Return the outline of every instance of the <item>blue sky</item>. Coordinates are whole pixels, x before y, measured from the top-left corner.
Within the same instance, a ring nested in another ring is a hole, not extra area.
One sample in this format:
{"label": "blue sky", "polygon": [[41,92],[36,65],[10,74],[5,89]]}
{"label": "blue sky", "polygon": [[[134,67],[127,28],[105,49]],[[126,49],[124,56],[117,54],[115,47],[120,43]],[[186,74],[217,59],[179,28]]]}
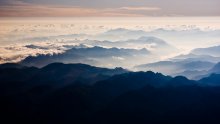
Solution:
{"label": "blue sky", "polygon": [[130,16],[128,17],[135,16],[220,16],[220,0],[0,0],[0,16],[13,17],[13,16],[17,17],[28,16],[99,16]]}

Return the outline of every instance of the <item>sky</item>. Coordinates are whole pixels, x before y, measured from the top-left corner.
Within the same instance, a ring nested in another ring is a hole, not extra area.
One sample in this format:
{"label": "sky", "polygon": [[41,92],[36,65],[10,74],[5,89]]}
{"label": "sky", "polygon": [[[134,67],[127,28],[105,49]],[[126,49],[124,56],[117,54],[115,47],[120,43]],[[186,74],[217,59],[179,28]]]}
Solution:
{"label": "sky", "polygon": [[220,0],[0,0],[0,17],[123,17],[156,16],[220,16]]}

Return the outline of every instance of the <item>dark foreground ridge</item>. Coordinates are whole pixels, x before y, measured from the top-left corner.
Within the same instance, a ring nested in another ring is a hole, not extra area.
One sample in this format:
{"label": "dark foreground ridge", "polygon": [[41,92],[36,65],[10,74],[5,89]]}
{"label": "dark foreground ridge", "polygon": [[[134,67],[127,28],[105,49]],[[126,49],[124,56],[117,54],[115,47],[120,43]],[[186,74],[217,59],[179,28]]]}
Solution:
{"label": "dark foreground ridge", "polygon": [[188,80],[187,78],[180,76],[174,78],[169,76],[165,76],[159,73],[150,72],[130,72],[121,68],[110,69],[95,67],[83,64],[71,64],[53,63],[42,68],[28,67],[12,64],[0,65],[0,101],[1,99],[0,107],[1,121],[24,123],[83,123],[89,124],[93,123],[108,124],[121,124],[136,123],[140,124],[153,123],[188,124],[198,124],[220,123],[220,75],[214,74],[199,81]]}

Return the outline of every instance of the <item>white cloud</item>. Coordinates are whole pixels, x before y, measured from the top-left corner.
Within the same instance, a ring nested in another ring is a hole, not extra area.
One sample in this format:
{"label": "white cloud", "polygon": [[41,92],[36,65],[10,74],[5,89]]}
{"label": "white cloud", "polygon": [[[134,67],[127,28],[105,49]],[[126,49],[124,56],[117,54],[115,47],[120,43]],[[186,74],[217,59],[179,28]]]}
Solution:
{"label": "white cloud", "polygon": [[[27,43],[23,44],[17,44],[9,45],[2,47],[0,47],[0,63],[11,62],[18,62],[24,59],[29,56],[36,56],[40,54],[45,54],[43,55],[49,54],[53,55],[51,54],[63,53],[64,51],[76,46],[83,47],[78,45],[81,45],[76,43],[60,42],[54,43],[47,41],[49,42],[43,42],[28,44]],[[85,45],[84,47],[86,47]]]}

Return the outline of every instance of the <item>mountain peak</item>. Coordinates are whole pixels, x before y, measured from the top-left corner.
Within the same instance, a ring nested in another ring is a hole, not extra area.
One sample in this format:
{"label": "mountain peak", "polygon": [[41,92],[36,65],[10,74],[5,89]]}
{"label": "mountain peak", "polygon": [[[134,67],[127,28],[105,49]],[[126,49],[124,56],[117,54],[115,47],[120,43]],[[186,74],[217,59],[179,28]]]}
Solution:
{"label": "mountain peak", "polygon": [[191,51],[191,53],[193,53],[199,55],[210,55],[216,57],[220,57],[219,55],[220,49],[220,44],[219,46],[215,46],[204,48],[198,48]]}
{"label": "mountain peak", "polygon": [[17,68],[18,69],[25,68],[25,66],[15,63],[3,63],[5,64],[1,64],[0,67],[1,69],[8,68]]}

